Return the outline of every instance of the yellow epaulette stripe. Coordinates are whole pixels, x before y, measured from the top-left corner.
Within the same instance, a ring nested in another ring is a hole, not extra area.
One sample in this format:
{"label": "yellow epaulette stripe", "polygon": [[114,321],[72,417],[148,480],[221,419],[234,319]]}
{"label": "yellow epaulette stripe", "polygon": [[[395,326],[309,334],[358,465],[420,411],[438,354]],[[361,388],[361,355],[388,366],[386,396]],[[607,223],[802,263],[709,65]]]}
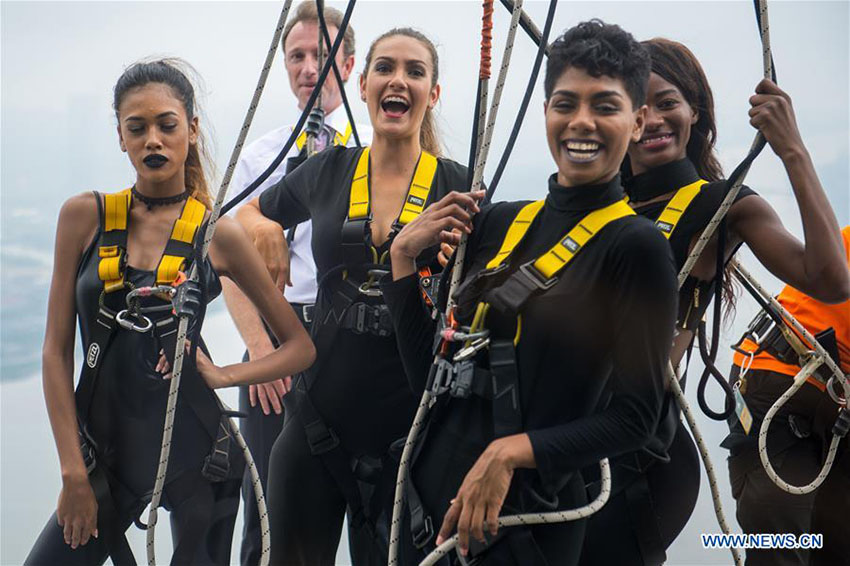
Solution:
{"label": "yellow epaulette stripe", "polygon": [[302,150],[305,144],[307,139],[307,135],[306,131],[302,131],[296,139],[296,146],[299,152]]}
{"label": "yellow epaulette stripe", "polygon": [[368,177],[369,175],[369,147],[365,147],[361,153],[355,171],[351,185],[348,218],[350,220],[356,220],[368,217],[370,201]]}
{"label": "yellow epaulette stripe", "polygon": [[693,183],[685,186],[679,189],[659,216],[655,223],[667,239],[669,239],[676,227],[685,211],[707,182],[701,179]]}
{"label": "yellow epaulette stripe", "polygon": [[592,212],[586,216],[573,228],[567,234],[561,241],[533,263],[534,268],[545,278],[549,279],[557,275],[601,229],[613,221],[636,213],[624,201],[620,200],[610,205]]}
{"label": "yellow epaulette stripe", "polygon": [[487,269],[492,269],[498,267],[512,252],[525,235],[534,219],[543,207],[545,200],[540,200],[531,203],[523,207],[514,219],[507,232],[501,247],[497,253],[486,266]]}
{"label": "yellow epaulette stripe", "polygon": [[347,122],[345,130],[343,134],[337,132],[334,138],[334,145],[346,146],[351,135],[353,130],[352,126],[350,122]]}
{"label": "yellow epaulette stripe", "polygon": [[426,151],[422,151],[414,175],[413,179],[404,203],[398,222],[403,226],[413,220],[421,214],[425,207],[437,168],[438,162],[436,157]]}

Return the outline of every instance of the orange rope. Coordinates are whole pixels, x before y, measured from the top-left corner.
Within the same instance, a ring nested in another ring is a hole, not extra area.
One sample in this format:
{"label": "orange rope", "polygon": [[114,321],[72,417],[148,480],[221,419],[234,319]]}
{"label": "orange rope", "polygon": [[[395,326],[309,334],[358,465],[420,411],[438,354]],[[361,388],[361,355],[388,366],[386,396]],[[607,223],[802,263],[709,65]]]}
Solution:
{"label": "orange rope", "polygon": [[484,0],[483,3],[482,29],[480,66],[479,77],[480,80],[489,79],[491,74],[491,55],[493,20],[494,4],[493,0]]}

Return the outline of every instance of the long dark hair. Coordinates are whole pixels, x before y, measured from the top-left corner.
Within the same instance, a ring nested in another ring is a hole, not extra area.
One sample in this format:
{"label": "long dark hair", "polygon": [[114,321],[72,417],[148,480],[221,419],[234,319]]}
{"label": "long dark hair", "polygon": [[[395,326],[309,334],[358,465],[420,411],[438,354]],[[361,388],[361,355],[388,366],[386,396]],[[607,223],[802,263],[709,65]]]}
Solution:
{"label": "long dark hair", "polygon": [[[385,39],[396,36],[402,36],[414,39],[423,44],[429,52],[432,60],[432,88],[437,84],[439,77],[439,59],[436,47],[432,41],[422,33],[412,28],[405,27],[392,29],[384,33],[372,42],[367,53],[363,75],[367,75],[377,44]],[[434,116],[431,108],[427,108],[420,129],[420,144],[422,149],[436,156],[440,156],[442,152]]]}
{"label": "long dark hair", "polygon": [[[186,74],[197,75],[188,63],[179,59],[172,58],[137,62],[129,66],[119,78],[113,90],[113,107],[117,119],[121,101],[131,89],[139,88],[151,83],[160,83],[169,86],[175,95],[183,104],[187,117],[191,121],[198,111],[196,102],[195,89]],[[208,156],[204,138],[200,131],[196,143],[189,145],[185,166],[184,184],[191,195],[210,209],[212,201],[205,173],[211,162]]]}
{"label": "long dark hair", "polygon": [[691,129],[690,137],[686,147],[686,155],[694,164],[700,176],[707,181],[720,181],[723,177],[722,168],[716,155],[715,150],[717,135],[713,94],[703,69],[693,53],[683,44],[665,38],[654,38],[643,42],[651,57],[651,71],[678,88],[691,108],[698,112],[698,119]]}
{"label": "long dark hair", "polygon": [[[650,54],[651,60],[651,70],[665,80],[678,88],[687,102],[698,114],[698,120],[692,127],[686,150],[686,155],[694,165],[701,178],[711,182],[723,180],[723,171],[715,150],[717,135],[713,94],[703,69],[693,52],[681,43],[663,38],[654,38],[642,42]],[[723,298],[726,305],[726,318],[734,312],[736,297],[731,268],[726,266],[723,276]]]}

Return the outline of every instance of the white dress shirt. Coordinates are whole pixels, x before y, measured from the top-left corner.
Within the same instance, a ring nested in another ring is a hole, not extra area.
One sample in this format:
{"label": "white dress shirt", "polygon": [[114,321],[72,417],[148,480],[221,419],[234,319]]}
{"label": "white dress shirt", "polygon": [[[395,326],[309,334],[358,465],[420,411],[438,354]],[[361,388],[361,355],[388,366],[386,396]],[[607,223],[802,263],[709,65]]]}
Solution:
{"label": "white dress shirt", "polygon": [[[237,195],[262,174],[282,149],[292,132],[294,125],[287,125],[269,132],[247,146],[242,152],[234,171],[229,190],[231,197]],[[311,248],[312,228],[311,221],[298,224],[293,240],[290,245],[290,278],[293,284],[284,291],[290,303],[314,304],[317,293],[316,270]],[[271,175],[230,213],[249,200],[259,196],[262,191],[278,182],[285,174],[286,163],[289,158],[296,157],[299,153],[298,147],[294,143],[286,157]],[[345,133],[348,122],[344,107],[340,105],[337,109],[325,116],[325,125],[340,133]],[[361,143],[365,146],[372,142],[372,127],[356,124]],[[347,147],[356,146],[354,136],[350,135],[346,142]],[[348,190],[346,186],[339,190]]]}

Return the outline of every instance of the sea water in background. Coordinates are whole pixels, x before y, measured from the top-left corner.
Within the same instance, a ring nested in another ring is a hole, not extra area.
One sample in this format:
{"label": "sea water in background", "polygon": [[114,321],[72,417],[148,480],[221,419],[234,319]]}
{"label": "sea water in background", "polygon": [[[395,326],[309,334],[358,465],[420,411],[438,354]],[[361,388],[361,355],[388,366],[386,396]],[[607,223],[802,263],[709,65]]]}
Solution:
{"label": "sea water in background", "polygon": [[[132,184],[132,170],[118,148],[110,97],[112,85],[126,64],[152,53],[178,55],[192,62],[206,81],[206,127],[212,123],[218,168],[223,170],[252,92],[280,6],[277,2],[109,3],[1,3],[2,125],[0,145],[0,457],[0,564],[20,564],[56,503],[60,482],[57,460],[41,391],[40,362],[56,219],[61,202],[83,190],[115,191]],[[779,78],[794,100],[802,131],[841,224],[850,224],[848,157],[848,3],[825,2],[771,2],[771,30]],[[727,173],[745,154],[753,134],[746,117],[747,99],[761,72],[760,49],[750,2],[673,3],[561,2],[556,31],[593,16],[623,25],[640,39],[662,35],[688,43],[704,64],[717,101],[720,154]],[[448,154],[465,162],[477,63],[478,2],[407,3],[404,17],[387,18],[398,11],[396,3],[362,2],[355,8],[358,54],[355,69],[362,69],[367,44],[388,26],[414,23],[436,40],[442,61],[439,124]],[[499,200],[541,197],[553,164],[543,140],[542,90],[538,87],[509,167],[496,194]],[[754,165],[747,181],[775,207],[785,223],[799,237],[803,233],[784,169],[768,147]],[[669,552],[670,564],[728,563],[728,552],[702,550],[698,533],[718,531],[705,481],[694,517]],[[509,132],[535,49],[519,34],[491,155],[490,176]],[[297,118],[278,56],[248,140]],[[203,333],[218,363],[238,362],[243,348],[220,300],[212,304]],[[725,452],[718,447],[725,427],[698,415],[720,477],[728,519],[734,521],[734,508],[725,474]],[[728,368],[731,357],[727,345],[736,340],[756,310],[753,300],[741,299],[733,324],[725,328],[718,368]],[[161,561],[170,556],[170,532],[164,519],[157,531],[157,551]],[[771,290],[781,288],[744,250],[740,258]],[[500,53],[509,15],[497,6],[494,53]],[[356,75],[347,88],[358,122],[369,120],[357,94]],[[541,28],[546,8],[545,2],[526,2],[526,9]],[[131,527],[131,539],[138,559],[144,559],[144,533]],[[235,390],[221,393],[230,406],[236,406]],[[348,563],[344,534],[338,563]],[[241,527],[237,525],[233,552],[236,564]],[[799,41],[799,29],[818,30]],[[703,370],[697,359],[691,370],[692,377]],[[729,41],[718,41],[717,30],[723,28]]]}

